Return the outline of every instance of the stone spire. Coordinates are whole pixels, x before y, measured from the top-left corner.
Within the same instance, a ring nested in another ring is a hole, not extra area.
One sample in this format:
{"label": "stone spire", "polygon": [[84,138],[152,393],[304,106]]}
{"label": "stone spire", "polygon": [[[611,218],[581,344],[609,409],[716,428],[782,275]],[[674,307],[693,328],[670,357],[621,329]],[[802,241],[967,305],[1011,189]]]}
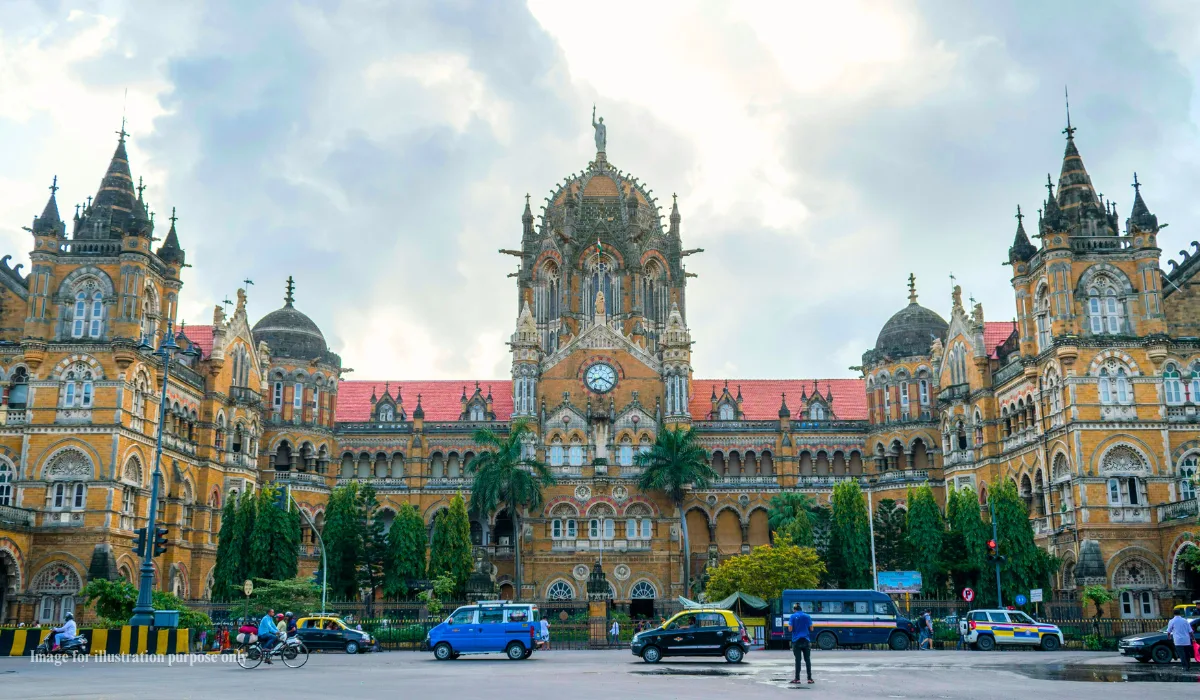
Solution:
{"label": "stone spire", "polygon": [[786,393],[781,393],[781,406],[777,415],[781,418],[789,418],[791,414],[790,410],[786,402]]}
{"label": "stone spire", "polygon": [[65,236],[65,224],[62,222],[56,200],[57,182],[57,176],[55,176],[49,189],[51,193],[41,215],[35,218],[32,228],[35,235],[42,234],[53,234],[61,237]]}
{"label": "stone spire", "polygon": [[672,194],[672,207],[669,220],[670,221],[669,234],[675,237],[679,237],[680,233],[680,226],[681,218],[678,207],[676,194]]}
{"label": "stone spire", "polygon": [[1141,185],[1135,171],[1132,186],[1135,190],[1135,199],[1127,225],[1127,229],[1131,234],[1134,230],[1146,232],[1156,232],[1159,227],[1157,217],[1150,212],[1141,195],[1140,190]]}
{"label": "stone spire", "polygon": [[295,286],[293,277],[289,275],[286,282],[285,307],[292,307],[294,300],[294,290]]}
{"label": "stone spire", "polygon": [[1035,255],[1037,251],[1030,241],[1023,227],[1023,215],[1018,204],[1016,217],[1018,221],[1018,225],[1013,243],[1008,252],[1010,264],[1015,265],[1019,262],[1027,262]]}
{"label": "stone spire", "polygon": [[1068,109],[1067,127],[1062,131],[1068,136],[1059,178],[1056,206],[1067,219],[1074,235],[1116,235],[1116,231],[1111,229],[1105,212],[1084,165],[1073,138],[1076,128],[1071,126]]}
{"label": "stone spire", "polygon": [[908,279],[908,287],[909,291],[908,300],[910,305],[916,305],[918,297],[915,285],[915,274],[911,273]]}
{"label": "stone spire", "polygon": [[525,196],[526,201],[524,210],[522,215],[523,233],[523,237],[527,239],[534,237],[534,226],[533,228],[534,218],[531,210],[530,199],[528,192]]}
{"label": "stone spire", "polygon": [[182,265],[185,259],[185,255],[183,250],[180,245],[176,229],[176,222],[178,219],[174,206],[170,218],[171,226],[162,246],[156,252],[159,258],[165,262],[170,263],[176,263]]}
{"label": "stone spire", "polygon": [[149,222],[144,209],[139,203],[131,175],[126,148],[127,132],[124,132],[124,122],[120,131],[118,144],[95,197],[87,209],[77,237],[96,239],[118,237],[125,234],[149,234]]}

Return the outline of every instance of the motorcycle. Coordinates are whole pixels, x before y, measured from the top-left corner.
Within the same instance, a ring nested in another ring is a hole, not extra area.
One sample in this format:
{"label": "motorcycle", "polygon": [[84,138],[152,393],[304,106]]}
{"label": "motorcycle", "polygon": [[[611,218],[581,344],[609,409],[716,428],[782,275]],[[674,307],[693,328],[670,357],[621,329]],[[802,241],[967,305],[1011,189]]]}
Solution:
{"label": "motorcycle", "polygon": [[35,648],[34,655],[87,655],[88,638],[81,635],[64,639],[57,650],[52,650],[53,642],[55,634],[51,633],[44,641]]}

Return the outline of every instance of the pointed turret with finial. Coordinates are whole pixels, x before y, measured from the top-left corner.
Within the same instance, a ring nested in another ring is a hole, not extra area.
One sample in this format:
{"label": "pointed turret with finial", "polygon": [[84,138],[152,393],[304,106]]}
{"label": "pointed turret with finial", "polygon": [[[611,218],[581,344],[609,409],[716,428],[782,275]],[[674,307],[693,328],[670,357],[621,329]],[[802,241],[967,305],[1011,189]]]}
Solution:
{"label": "pointed turret with finial", "polygon": [[35,236],[46,236],[65,237],[65,225],[60,216],[56,200],[57,184],[56,174],[49,189],[51,193],[41,215],[33,219],[32,231]]}
{"label": "pointed turret with finial", "polygon": [[183,265],[185,260],[185,254],[179,243],[176,227],[176,223],[178,219],[176,215],[176,210],[173,206],[170,219],[171,225],[163,244],[156,253],[160,259],[169,264]]}
{"label": "pointed turret with finial", "polygon": [[1023,226],[1023,215],[1018,204],[1016,216],[1018,224],[1013,243],[1008,252],[1010,265],[1017,265],[1018,263],[1027,262],[1036,254],[1037,250],[1032,244]]}

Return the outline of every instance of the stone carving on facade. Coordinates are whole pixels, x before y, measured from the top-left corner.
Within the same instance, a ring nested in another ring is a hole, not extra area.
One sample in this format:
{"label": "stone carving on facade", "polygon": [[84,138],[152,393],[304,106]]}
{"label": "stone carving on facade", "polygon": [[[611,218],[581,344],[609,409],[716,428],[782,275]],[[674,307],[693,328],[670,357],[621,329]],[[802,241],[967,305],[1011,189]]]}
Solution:
{"label": "stone carving on facade", "polygon": [[77,449],[73,448],[68,448],[61,451],[52,458],[44,470],[43,479],[47,481],[60,480],[81,480],[91,479],[93,472],[92,463],[89,457]]}
{"label": "stone carving on facade", "polygon": [[1149,472],[1149,467],[1143,457],[1134,449],[1125,445],[1117,445],[1109,450],[1101,460],[1100,469],[1100,475],[1127,474],[1140,474]]}

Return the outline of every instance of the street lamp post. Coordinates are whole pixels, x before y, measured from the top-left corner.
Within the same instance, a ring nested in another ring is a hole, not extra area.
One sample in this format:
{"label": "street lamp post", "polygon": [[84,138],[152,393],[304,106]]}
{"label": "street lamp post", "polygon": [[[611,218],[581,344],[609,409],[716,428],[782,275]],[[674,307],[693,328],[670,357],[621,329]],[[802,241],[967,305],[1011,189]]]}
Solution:
{"label": "street lamp post", "polygon": [[[168,322],[167,331],[157,350],[154,350],[148,338],[144,338],[138,349],[145,351],[151,351],[152,355],[159,357],[163,363],[162,389],[161,393],[151,497],[142,564],[140,570],[139,593],[130,622],[131,626],[149,626],[153,624],[153,606],[152,602],[154,541],[156,537],[157,509],[161,475],[161,462],[167,405],[167,390],[171,358],[180,349],[174,338],[172,324]],[[184,352],[194,357],[199,353],[192,348]]]}

